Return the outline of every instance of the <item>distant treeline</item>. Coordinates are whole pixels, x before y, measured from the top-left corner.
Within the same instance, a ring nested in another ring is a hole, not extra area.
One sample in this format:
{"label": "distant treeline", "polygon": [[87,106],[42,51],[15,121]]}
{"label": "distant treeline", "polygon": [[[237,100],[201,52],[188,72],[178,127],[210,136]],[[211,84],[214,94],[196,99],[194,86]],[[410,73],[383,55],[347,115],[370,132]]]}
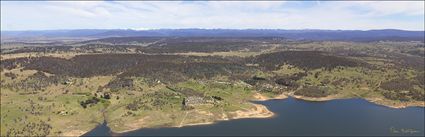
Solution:
{"label": "distant treeline", "polygon": [[146,30],[136,30],[124,29],[106,30],[84,29],[82,30],[70,30],[28,31],[1,31],[2,37],[12,38],[33,37],[48,37],[52,38],[59,37],[122,37],[280,37],[298,40],[302,39],[305,40],[326,40],[349,41],[424,41],[424,31],[410,31],[390,29],[374,30],[369,30],[365,31],[359,30],[294,30],[272,29],[246,29],[242,30],[238,29],[168,29]]}

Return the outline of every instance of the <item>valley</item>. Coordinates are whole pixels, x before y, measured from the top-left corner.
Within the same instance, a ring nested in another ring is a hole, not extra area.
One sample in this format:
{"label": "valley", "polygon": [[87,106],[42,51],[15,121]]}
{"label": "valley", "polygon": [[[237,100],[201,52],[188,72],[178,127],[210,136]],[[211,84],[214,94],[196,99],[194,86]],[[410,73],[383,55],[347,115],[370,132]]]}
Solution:
{"label": "valley", "polygon": [[112,37],[60,43],[54,46],[37,45],[31,46],[22,46],[2,43],[1,58],[1,136],[58,136],[63,135],[80,136],[105,121],[114,133],[121,133],[143,128],[168,127],[180,127],[188,125],[209,124],[219,121],[246,118],[271,118],[274,114],[265,107],[251,102],[256,100],[283,99],[288,96],[309,101],[324,101],[336,99],[361,98],[374,103],[394,108],[403,108],[413,106],[425,107],[424,41],[369,41],[365,42],[328,40],[294,40],[277,37]]}

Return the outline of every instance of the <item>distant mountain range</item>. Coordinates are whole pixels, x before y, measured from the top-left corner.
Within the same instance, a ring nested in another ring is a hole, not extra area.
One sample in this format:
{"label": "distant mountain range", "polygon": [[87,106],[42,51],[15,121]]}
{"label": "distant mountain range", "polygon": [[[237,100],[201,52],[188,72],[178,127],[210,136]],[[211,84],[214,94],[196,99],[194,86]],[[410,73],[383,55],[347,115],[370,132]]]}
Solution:
{"label": "distant mountain range", "polygon": [[328,40],[351,41],[378,41],[382,40],[401,41],[424,41],[424,31],[409,31],[392,29],[372,30],[363,31],[361,30],[294,30],[272,29],[241,29],[243,30],[235,29],[168,29],[146,30],[116,29],[79,29],[77,30],[64,30],[16,31],[1,31],[1,35],[2,39],[9,38],[53,38],[66,37],[71,38],[86,37],[95,38],[118,37],[280,37],[298,40]]}

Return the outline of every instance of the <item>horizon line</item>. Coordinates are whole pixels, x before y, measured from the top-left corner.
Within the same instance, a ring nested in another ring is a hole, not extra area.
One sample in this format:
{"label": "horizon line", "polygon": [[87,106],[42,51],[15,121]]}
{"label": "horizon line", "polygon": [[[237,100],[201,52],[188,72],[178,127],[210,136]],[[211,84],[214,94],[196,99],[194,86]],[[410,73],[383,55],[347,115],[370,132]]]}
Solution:
{"label": "horizon line", "polygon": [[311,28],[299,29],[295,29],[275,28],[141,28],[143,29],[137,28],[78,28],[76,29],[42,29],[22,30],[2,30],[0,29],[1,32],[6,32],[6,31],[10,32],[14,32],[33,31],[63,31],[82,30],[125,30],[142,31],[146,31],[165,30],[187,30],[191,29],[206,30],[296,30],[304,30],[321,31],[319,30],[328,31],[364,31],[383,30],[391,30],[410,31],[425,31],[425,29],[423,30],[411,30],[394,28],[374,29],[317,29]]}

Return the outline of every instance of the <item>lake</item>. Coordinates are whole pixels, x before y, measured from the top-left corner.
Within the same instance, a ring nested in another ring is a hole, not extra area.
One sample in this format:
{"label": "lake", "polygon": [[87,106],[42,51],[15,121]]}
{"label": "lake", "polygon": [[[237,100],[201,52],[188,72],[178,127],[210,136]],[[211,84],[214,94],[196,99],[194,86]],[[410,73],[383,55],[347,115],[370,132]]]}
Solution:
{"label": "lake", "polygon": [[216,124],[191,126],[176,128],[156,128],[142,129],[120,134],[112,134],[106,124],[100,125],[84,135],[89,136],[96,135],[101,136],[153,136],[157,135],[166,136],[191,136],[208,135],[212,136],[229,135],[256,136],[262,136],[309,135],[331,135],[335,136],[340,135],[350,135],[354,136],[365,135],[399,135],[408,136],[406,135],[424,136],[424,107],[410,107],[402,109],[395,109],[371,103],[363,99],[342,99],[320,102],[310,102],[291,98],[280,100],[273,100],[258,102],[257,103],[267,106],[269,110],[276,114],[273,118],[259,119],[241,119],[217,122]]}

